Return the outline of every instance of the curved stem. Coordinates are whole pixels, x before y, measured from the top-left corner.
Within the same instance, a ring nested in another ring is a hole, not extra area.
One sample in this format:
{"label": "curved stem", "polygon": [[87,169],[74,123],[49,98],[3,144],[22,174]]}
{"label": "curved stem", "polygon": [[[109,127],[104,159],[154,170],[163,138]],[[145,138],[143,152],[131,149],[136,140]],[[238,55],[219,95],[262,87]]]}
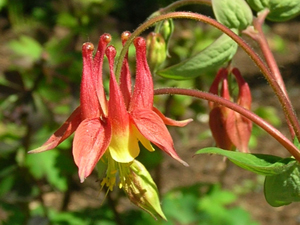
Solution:
{"label": "curved stem", "polygon": [[[288,96],[284,81],[283,82],[282,76],[279,69],[273,54],[270,48],[267,40],[262,29],[262,25],[264,24],[265,19],[269,13],[269,9],[267,9],[259,13],[257,18],[254,18],[253,23],[255,30],[251,29],[250,27],[244,31],[242,32],[245,34],[252,38],[252,39],[258,43],[262,53],[264,56],[266,63],[268,66],[274,78],[277,82],[283,93],[286,97],[289,102],[290,102],[289,96]],[[292,140],[295,136],[295,132],[293,129],[292,125],[285,114],[289,128],[292,138]]]}
{"label": "curved stem", "polygon": [[159,10],[159,13],[164,14],[175,10],[180,7],[187,5],[196,4],[202,4],[206,5],[211,6],[211,0],[180,0],[182,1],[177,1],[171,4],[166,7]]}
{"label": "curved stem", "polygon": [[261,118],[249,110],[246,109],[237,104],[216,95],[197,90],[193,90],[180,88],[162,88],[160,89],[156,89],[154,92],[155,95],[170,94],[176,94],[189,96],[215,102],[231,109],[239,113],[255,123],[267,132],[272,136],[294,156],[296,160],[300,162],[300,152],[291,141],[284,136],[281,132]]}
{"label": "curved stem", "polygon": [[119,77],[121,72],[122,63],[124,59],[126,53],[130,45],[134,39],[136,37],[149,27],[158,22],[162,21],[166,19],[191,19],[209,24],[215,27],[225,33],[233,39],[250,57],[260,69],[264,76],[267,80],[277,96],[279,100],[283,110],[286,115],[292,126],[299,141],[300,139],[300,125],[293,108],[291,104],[288,100],[270,71],[263,61],[244,40],[233,32],[228,28],[215,20],[206,16],[200,14],[187,12],[172,12],[166,14],[155,17],[148,20],[136,29],[128,39],[123,48],[121,52],[117,63],[116,72],[116,76]]}

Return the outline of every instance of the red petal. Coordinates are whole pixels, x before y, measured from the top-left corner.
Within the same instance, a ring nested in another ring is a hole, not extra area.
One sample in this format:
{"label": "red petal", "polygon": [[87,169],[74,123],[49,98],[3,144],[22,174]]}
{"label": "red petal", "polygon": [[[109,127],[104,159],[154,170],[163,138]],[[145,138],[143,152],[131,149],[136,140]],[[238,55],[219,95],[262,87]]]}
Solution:
{"label": "red petal", "polygon": [[98,99],[95,86],[96,82],[96,80],[93,76],[93,53],[94,47],[92,43],[86,43],[82,45],[83,66],[83,70],[81,83],[80,98],[80,102],[82,113],[82,119],[99,117],[101,112],[101,110]]}
{"label": "red petal", "polygon": [[168,154],[175,159],[182,163],[183,165],[188,166],[188,164],[181,159],[180,158],[175,151],[173,141],[171,136],[161,118],[155,113],[151,110],[143,109],[141,110],[136,110],[131,113],[132,118],[136,126],[142,135],[150,141]]}
{"label": "red petal", "polygon": [[164,124],[172,126],[175,126],[182,127],[193,121],[193,119],[189,119],[181,121],[178,121],[165,117],[157,108],[153,107],[153,111],[163,120]]}
{"label": "red petal", "polygon": [[136,78],[132,100],[130,106],[130,111],[132,111],[139,108],[143,108],[152,109],[153,103],[153,82],[151,73],[147,62],[146,55],[146,43],[144,39],[140,37],[137,37],[134,42],[136,49]]}
{"label": "red petal", "polygon": [[[226,68],[220,68],[209,90],[209,93],[216,94],[214,95],[219,95],[219,85],[222,79],[226,78],[228,74],[228,72]],[[209,107],[212,108],[213,108],[215,104],[212,102],[207,102],[209,103]]]}
{"label": "red petal", "polygon": [[73,155],[75,163],[79,169],[78,173],[81,182],[83,182],[87,176],[89,176],[99,160],[105,152],[109,145],[111,138],[111,127],[109,122],[105,123],[98,118],[94,118],[92,119],[86,119],[81,122],[75,133],[73,144]]}
{"label": "red petal", "polygon": [[109,46],[106,51],[106,54],[109,62],[110,70],[110,80],[109,91],[110,89],[108,108],[109,106],[108,113],[108,117],[109,117],[112,124],[113,133],[119,132],[121,133],[126,132],[124,131],[128,129],[129,123],[129,117],[124,101],[122,94],[115,78],[113,64],[114,66],[114,58],[116,54],[116,50],[113,46]]}
{"label": "red petal", "polygon": [[248,85],[243,78],[240,72],[237,68],[234,68],[232,71],[232,75],[233,73],[237,81],[239,88],[239,92],[238,96],[237,103],[247,109],[250,109],[251,107],[252,100],[251,93],[250,89]]}
{"label": "red petal", "polygon": [[226,128],[222,110],[220,107],[216,107],[212,109],[209,115],[209,123],[210,129],[215,140],[217,146],[223,149],[230,150],[233,148],[233,145],[228,135],[228,131]]}
{"label": "red petal", "polygon": [[95,80],[95,87],[99,102],[100,102],[101,108],[104,115],[107,116],[107,102],[105,93],[103,85],[103,78],[102,73],[103,61],[106,47],[111,40],[111,35],[106,33],[102,35],[101,36],[99,40],[98,45],[98,46],[94,60],[93,77],[94,82]]}
{"label": "red petal", "polygon": [[[120,77],[120,87],[122,94],[124,98],[124,103],[125,101],[126,108],[129,108],[129,104],[131,99],[131,76],[128,63],[128,52],[125,57],[123,62],[122,69]],[[125,44],[130,35],[130,32],[127,31],[122,33],[122,41],[123,45]]]}
{"label": "red petal", "polygon": [[37,153],[52,149],[59,145],[62,142],[67,138],[76,130],[79,125],[81,121],[81,108],[79,107],[75,109],[71,115],[57,131],[40,147],[36,149],[30,151],[27,153]]}
{"label": "red petal", "polygon": [[252,129],[252,122],[248,119],[233,111],[231,111],[225,122],[225,128],[229,137],[238,150],[242,152],[249,152],[248,147]]}

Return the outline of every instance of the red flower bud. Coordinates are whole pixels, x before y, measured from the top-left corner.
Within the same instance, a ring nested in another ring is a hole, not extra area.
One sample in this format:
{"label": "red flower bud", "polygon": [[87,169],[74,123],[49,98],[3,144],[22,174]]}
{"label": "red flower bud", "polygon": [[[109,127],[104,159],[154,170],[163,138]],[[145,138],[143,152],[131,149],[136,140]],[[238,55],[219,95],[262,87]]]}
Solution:
{"label": "red flower bud", "polygon": [[[232,150],[235,148],[242,152],[248,152],[248,144],[251,134],[252,126],[252,122],[238,113],[221,105],[217,104],[213,102],[209,102],[209,106],[211,110],[209,117],[209,125],[217,146],[224,149]],[[230,93],[228,82],[228,77],[229,73],[226,68],[221,68],[218,72],[216,77],[211,87],[209,92],[220,96],[228,100],[232,100]],[[236,68],[231,70],[231,74],[233,74],[237,82],[238,87],[239,91],[237,98],[236,103],[243,107],[247,109],[251,109],[251,96],[250,89],[248,85],[242,77],[238,69]],[[219,86],[221,82],[221,89]]]}

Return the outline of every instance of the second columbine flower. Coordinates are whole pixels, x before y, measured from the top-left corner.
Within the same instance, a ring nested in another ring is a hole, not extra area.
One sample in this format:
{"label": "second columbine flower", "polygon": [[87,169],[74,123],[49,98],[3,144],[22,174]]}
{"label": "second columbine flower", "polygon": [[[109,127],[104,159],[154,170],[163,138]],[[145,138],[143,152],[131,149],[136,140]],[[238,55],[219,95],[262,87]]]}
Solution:
{"label": "second columbine flower", "polygon": [[[213,136],[215,140],[218,147],[228,150],[234,150],[236,149],[242,152],[248,152],[248,143],[251,135],[252,127],[252,122],[238,113],[228,108],[213,102],[209,102],[209,106],[211,110],[209,116],[209,125]],[[249,110],[250,110],[252,100],[249,86],[245,81],[237,68],[233,68],[230,72],[225,68],[221,68],[218,72],[216,77],[211,86],[209,92],[220,96],[230,101],[234,101],[241,106]],[[239,91],[235,100],[233,97],[230,88],[230,78],[231,73],[236,80],[238,89]]]}

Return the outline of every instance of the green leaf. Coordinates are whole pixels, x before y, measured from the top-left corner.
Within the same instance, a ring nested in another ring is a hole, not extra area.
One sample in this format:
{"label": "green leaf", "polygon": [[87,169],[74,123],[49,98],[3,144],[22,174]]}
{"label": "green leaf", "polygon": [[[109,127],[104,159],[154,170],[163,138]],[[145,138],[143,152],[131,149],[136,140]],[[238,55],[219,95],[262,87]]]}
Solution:
{"label": "green leaf", "polygon": [[269,9],[270,13],[268,14],[267,19],[274,21],[280,22],[288,20],[300,14],[300,1],[298,0],[247,0],[248,4],[256,11],[259,12],[265,9]]}
{"label": "green leaf", "polygon": [[23,35],[18,39],[20,40],[13,40],[8,43],[9,47],[17,54],[21,56],[29,58],[33,61],[40,59],[41,55],[43,49],[39,42],[38,42],[34,39],[28,36],[24,35]]}
{"label": "green leaf", "polygon": [[77,26],[78,26],[78,22],[76,18],[70,14],[66,13],[62,13],[58,15],[57,20],[57,24],[59,24],[59,25],[71,28],[73,28]]}
{"label": "green leaf", "polygon": [[7,0],[0,0],[0,12],[2,9],[3,8],[7,5]]}
{"label": "green leaf", "polygon": [[242,168],[258,174],[269,176],[276,175],[281,173],[287,170],[293,166],[297,161],[291,158],[287,158],[283,159],[283,158],[272,155],[258,154],[253,154],[237,152],[225,150],[218,148],[214,147],[205,148],[200,150],[195,153],[198,154],[205,154],[203,153],[216,154],[221,155],[227,157],[231,161],[238,166]]}
{"label": "green leaf", "polygon": [[44,177],[48,180],[48,182],[58,189],[62,191],[66,191],[67,189],[67,178],[64,176],[62,176],[61,171],[57,163],[58,163],[59,152],[55,150],[50,150],[52,151],[49,151],[37,154],[31,154],[27,155],[26,160],[26,164],[28,167],[31,173],[35,178],[40,179]]}
{"label": "green leaf", "polygon": [[239,30],[243,30],[247,28],[248,26],[252,24],[253,17],[252,12],[248,4],[243,0],[212,0],[212,4],[213,10],[217,20],[221,23],[229,28],[235,28]]}
{"label": "green leaf", "polygon": [[179,63],[170,67],[157,71],[157,74],[163,77],[167,78],[180,80],[191,79],[201,75],[202,74],[214,70],[222,65],[232,59],[232,58],[236,52],[237,48],[237,44],[230,37],[223,33],[219,38],[206,48],[202,51],[194,56]]}
{"label": "green leaf", "polygon": [[265,197],[267,201],[270,205],[274,207],[278,207],[283,205],[287,205],[293,202],[299,202],[300,200],[300,165],[297,163],[284,172],[280,174],[273,176],[268,176],[265,178],[264,191]]}
{"label": "green leaf", "polygon": [[300,143],[298,139],[297,138],[296,136],[293,141],[293,143],[299,150],[300,148]]}

